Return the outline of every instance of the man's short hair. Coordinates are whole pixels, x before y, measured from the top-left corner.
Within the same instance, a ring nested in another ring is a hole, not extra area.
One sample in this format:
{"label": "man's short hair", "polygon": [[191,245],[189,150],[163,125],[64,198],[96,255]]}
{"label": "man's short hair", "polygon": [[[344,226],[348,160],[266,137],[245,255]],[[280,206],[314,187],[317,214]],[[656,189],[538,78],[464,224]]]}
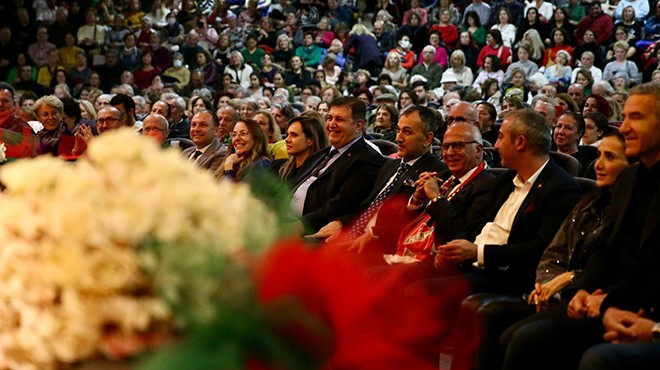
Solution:
{"label": "man's short hair", "polygon": [[131,110],[135,110],[135,103],[132,97],[128,95],[119,93],[115,95],[114,95],[110,101],[110,105],[115,106],[122,104],[124,108],[127,113]]}
{"label": "man's short hair", "polygon": [[355,97],[351,96],[342,96],[337,98],[336,98],[329,104],[329,108],[336,107],[348,107],[351,111],[353,121],[360,121],[358,120],[366,121],[366,105],[361,101]]}
{"label": "man's short hair", "polygon": [[508,128],[512,137],[523,136],[527,139],[528,144],[532,147],[537,154],[542,155],[548,155],[551,145],[551,138],[550,133],[546,124],[546,119],[540,114],[530,109],[523,109],[508,113],[505,119],[509,120],[510,124]]}
{"label": "man's short hair", "polygon": [[438,126],[436,116],[430,108],[420,105],[411,105],[403,109],[399,116],[408,116],[416,112],[419,114],[422,124],[425,133],[434,132]]}
{"label": "man's short hair", "polygon": [[178,106],[181,110],[185,110],[186,106],[185,100],[177,94],[173,93],[166,93],[161,96],[161,100],[168,101],[173,100]]}
{"label": "man's short hair", "polygon": [[9,91],[12,97],[13,98],[15,94],[15,90],[13,86],[10,84],[6,82],[0,82],[0,90],[5,90]]}
{"label": "man's short hair", "polygon": [[[638,95],[649,95],[653,96],[656,102],[660,100],[660,83],[649,82],[637,86],[633,88],[629,91],[629,96]],[[656,114],[656,117],[660,118],[660,108],[658,108],[657,104],[653,104],[654,113]]]}

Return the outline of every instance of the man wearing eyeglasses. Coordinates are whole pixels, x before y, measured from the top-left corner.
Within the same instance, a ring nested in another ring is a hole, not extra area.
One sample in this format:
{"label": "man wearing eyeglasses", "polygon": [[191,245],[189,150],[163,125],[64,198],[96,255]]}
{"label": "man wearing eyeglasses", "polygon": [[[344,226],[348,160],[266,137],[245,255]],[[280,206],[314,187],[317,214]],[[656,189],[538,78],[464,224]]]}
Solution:
{"label": "man wearing eyeglasses", "polygon": [[124,121],[123,116],[121,112],[118,108],[111,106],[106,106],[99,111],[97,115],[97,128],[99,135],[109,131],[118,129],[124,126]]}
{"label": "man wearing eyeglasses", "polygon": [[227,153],[227,147],[221,144],[215,137],[215,131],[218,126],[218,119],[216,115],[208,111],[203,111],[195,114],[190,121],[190,136],[195,146],[185,149],[182,153],[183,157],[203,169],[210,170],[213,174],[224,160]]}
{"label": "man wearing eyeglasses", "polygon": [[472,104],[462,101],[455,104],[450,108],[448,116],[446,118],[446,123],[448,127],[455,123],[469,123],[478,126],[479,114],[478,110]]}
{"label": "man wearing eyeglasses", "polygon": [[169,133],[169,124],[166,118],[159,114],[151,114],[144,118],[142,131],[141,131],[143,135],[151,137],[155,139],[158,143],[163,144],[167,138]]}

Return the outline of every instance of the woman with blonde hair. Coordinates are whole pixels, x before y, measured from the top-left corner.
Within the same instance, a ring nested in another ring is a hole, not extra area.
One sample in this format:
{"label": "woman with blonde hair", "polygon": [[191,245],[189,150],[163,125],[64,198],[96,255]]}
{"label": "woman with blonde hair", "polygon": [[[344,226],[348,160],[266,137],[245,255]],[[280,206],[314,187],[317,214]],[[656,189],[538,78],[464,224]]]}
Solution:
{"label": "woman with blonde hair", "polygon": [[335,86],[329,85],[321,89],[320,93],[320,97],[321,97],[323,102],[330,103],[335,99],[342,96],[341,92]]}
{"label": "woman with blonde hair", "polygon": [[341,74],[341,68],[336,64],[337,56],[333,53],[328,53],[325,57],[322,62],[318,67],[318,70],[324,71],[324,79],[325,83],[333,85],[337,83]]}
{"label": "woman with blonde hair", "polygon": [[96,121],[97,117],[96,110],[95,110],[93,105],[90,101],[86,100],[79,100],[79,105],[81,112],[81,117],[84,119],[92,120]]}
{"label": "woman with blonde hair", "polygon": [[362,69],[369,70],[372,74],[376,74],[381,67],[382,60],[376,36],[361,23],[356,23],[349,33],[348,39],[344,45],[344,55],[348,55],[349,49],[354,48],[358,51],[355,56],[355,60],[353,66],[353,72]]}
{"label": "woman with blonde hair", "polygon": [[403,90],[407,88],[408,84],[408,75],[406,69],[404,69],[402,65],[402,61],[400,55],[395,51],[390,51],[387,56],[384,67],[381,72],[381,74],[386,74],[390,76],[392,80],[392,85],[399,90]]}
{"label": "woman with blonde hair", "polygon": [[529,45],[530,49],[529,55],[529,59],[535,62],[539,67],[542,63],[545,52],[545,47],[540,34],[536,29],[528,29],[523,35],[521,42]]}

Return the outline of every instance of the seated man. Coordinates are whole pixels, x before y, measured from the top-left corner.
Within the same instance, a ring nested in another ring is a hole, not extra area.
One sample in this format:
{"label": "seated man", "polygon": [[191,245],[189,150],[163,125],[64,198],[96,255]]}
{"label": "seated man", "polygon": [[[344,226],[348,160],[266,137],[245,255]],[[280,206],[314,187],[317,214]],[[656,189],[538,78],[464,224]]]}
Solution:
{"label": "seated man", "polygon": [[[361,213],[350,229],[352,236],[357,237],[355,247],[359,252],[373,238],[379,239],[380,248],[392,252],[401,229],[405,222],[401,222],[396,215],[396,208],[405,205],[396,201],[397,195],[405,195],[401,199],[406,201],[415,188],[404,183],[416,181],[420,173],[442,173],[446,171],[446,167],[430,151],[431,145],[433,141],[436,122],[434,114],[429,108],[413,105],[404,110],[399,119],[396,141],[398,145],[397,155],[402,159],[386,159],[372,188],[371,193],[362,203],[359,208]],[[326,238],[338,235],[343,226],[353,221],[354,214],[347,214],[327,224],[313,236],[321,238]]]}
{"label": "seated man", "polygon": [[[634,340],[642,342],[650,339],[655,323],[659,320],[660,294],[660,275],[657,267],[660,262],[660,249],[658,245],[658,220],[656,216],[660,198],[660,175],[658,171],[660,154],[660,109],[655,103],[660,97],[660,89],[657,84],[645,84],[633,89],[623,108],[624,120],[619,130],[626,140],[626,156],[639,158],[642,163],[622,171],[612,191],[612,204],[616,204],[606,222],[610,236],[606,244],[595,250],[575,283],[567,288],[561,298],[571,299],[568,306],[556,306],[510,327],[501,337],[500,342],[505,353],[505,369],[526,368],[532,360],[536,369],[576,368],[581,355],[590,347],[603,341],[626,342]],[[655,368],[658,360],[657,346],[650,351],[643,345],[638,345],[640,351],[631,358],[638,368]],[[603,353],[596,348],[583,357],[584,370]],[[626,344],[610,345],[630,357],[630,351],[625,351]],[[630,366],[613,368],[634,368]],[[639,357],[643,353],[649,357]]]}
{"label": "seated man", "polygon": [[331,146],[310,156],[305,162],[300,181],[295,187],[292,202],[293,211],[301,217],[302,222],[315,231],[334,220],[356,211],[361,203],[369,194],[384,159],[381,155],[368,145],[362,136],[365,123],[366,105],[354,97],[341,97],[332,101],[326,120],[326,130]]}
{"label": "seated man", "polygon": [[209,170],[212,174],[217,170],[224,160],[227,154],[227,149],[216,139],[215,132],[218,126],[218,119],[214,113],[207,111],[203,111],[195,114],[192,118],[190,126],[190,137],[196,146],[185,149],[182,153],[183,157],[193,162],[200,168]]}
{"label": "seated man", "polygon": [[565,217],[580,197],[580,187],[570,175],[549,159],[550,137],[543,116],[529,110],[519,110],[506,116],[501,128],[495,146],[501,155],[502,165],[511,170],[498,177],[491,191],[487,216],[481,226],[466,233],[468,239],[456,239],[438,247],[438,253],[435,260],[437,267],[459,265],[467,278],[472,282],[474,292],[524,293],[534,283],[535,269],[543,252],[550,242]]}
{"label": "seated man", "polygon": [[166,118],[160,114],[152,113],[145,117],[143,123],[143,127],[141,131],[143,135],[151,137],[155,139],[158,143],[163,144],[167,137],[169,133],[169,124]]}
{"label": "seated man", "polygon": [[38,154],[39,148],[39,138],[33,132],[30,126],[24,122],[15,114],[14,103],[14,97],[15,89],[9,84],[4,82],[0,82],[0,132],[2,140],[7,149],[5,156],[8,158],[17,158],[34,157]]}

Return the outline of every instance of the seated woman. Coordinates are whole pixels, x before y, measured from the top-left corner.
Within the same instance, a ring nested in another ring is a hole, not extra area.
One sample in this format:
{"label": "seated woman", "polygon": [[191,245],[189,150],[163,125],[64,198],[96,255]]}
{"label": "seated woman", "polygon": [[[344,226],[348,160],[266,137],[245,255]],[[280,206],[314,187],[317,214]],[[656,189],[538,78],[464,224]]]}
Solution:
{"label": "seated woman", "polygon": [[74,145],[74,136],[64,123],[62,119],[63,111],[63,104],[61,100],[52,94],[41,98],[36,101],[32,107],[38,121],[43,125],[43,129],[37,133],[41,142],[41,148],[40,152],[43,154],[50,154],[56,156],[61,154],[66,155],[70,155]]}
{"label": "seated woman", "polygon": [[288,158],[285,146],[283,142],[280,128],[270,111],[259,110],[254,113],[253,119],[258,123],[265,135],[268,143],[267,148],[268,155],[271,160],[275,160],[279,158]]}
{"label": "seated woman", "polygon": [[624,41],[617,41],[613,47],[615,60],[606,65],[603,71],[603,80],[610,80],[615,75],[619,73],[626,75],[628,79],[637,83],[641,81],[641,77],[636,64],[627,58],[627,51],[629,48],[628,43]]}
{"label": "seated woman", "polygon": [[[566,51],[572,58],[573,54],[573,47],[564,43],[568,40],[568,35],[565,29],[561,28],[553,29],[551,33],[552,39],[550,46],[546,51],[543,59],[542,66],[547,68],[554,64],[556,56],[559,51]],[[568,64],[570,67],[570,60]]]}
{"label": "seated woman", "polygon": [[395,142],[397,133],[396,132],[397,124],[399,115],[399,111],[393,104],[385,103],[377,107],[375,114],[375,122],[373,130],[375,133],[379,133],[383,135],[381,139],[393,142]]}
{"label": "seated woman", "polygon": [[251,119],[244,118],[240,118],[231,133],[231,140],[225,161],[215,174],[216,178],[221,178],[230,179],[236,181],[241,181],[252,174],[262,172],[269,167],[271,162],[267,157],[267,142],[266,137],[263,132],[258,123]]}
{"label": "seated woman", "polygon": [[279,175],[284,180],[294,185],[301,174],[301,169],[306,159],[312,154],[321,149],[327,147],[328,143],[323,124],[319,114],[317,118],[313,113],[308,114],[293,118],[288,122],[286,140],[286,148],[289,158],[287,159],[279,159],[273,162],[271,169]]}
{"label": "seated woman", "polygon": [[501,68],[501,64],[500,60],[497,56],[493,55],[487,55],[484,60],[483,69],[478,75],[473,84],[474,88],[480,89],[482,84],[489,78],[496,79],[500,87],[503,83],[503,79],[504,73]]}
{"label": "seated woman", "polygon": [[589,95],[585,100],[583,104],[582,110],[582,114],[585,115],[591,112],[599,112],[606,116],[609,122],[611,116],[613,115],[613,111],[610,105],[606,99],[598,95]]}
{"label": "seated woman", "polygon": [[577,145],[584,134],[585,128],[585,121],[579,113],[564,113],[558,119],[553,132],[553,138],[558,152],[570,155],[577,159],[581,166],[578,176],[582,176],[588,167],[597,157],[597,152],[594,147]]}
{"label": "seated woman", "polygon": [[[595,248],[606,238],[604,220],[611,207],[610,191],[620,173],[631,164],[625,156],[625,144],[623,136],[616,132],[605,135],[598,151],[598,158],[595,164],[598,190],[585,195],[565,220],[544,254],[536,270],[536,283],[526,301],[518,297],[494,295],[479,295],[471,296],[463,302],[459,316],[460,322],[470,322],[478,315],[483,321],[483,336],[477,357],[482,361],[486,361],[495,368],[499,368],[502,359],[499,349],[499,338],[503,331],[515,322],[556,303],[560,293],[583,269]],[[460,345],[472,344],[474,338],[470,336],[473,332],[468,330]],[[515,324],[513,328],[521,324]]]}
{"label": "seated woman", "polygon": [[544,73],[550,83],[555,86],[559,92],[565,92],[570,82],[572,70],[568,65],[571,61],[571,57],[569,53],[563,50],[557,52],[553,65],[547,68]]}

